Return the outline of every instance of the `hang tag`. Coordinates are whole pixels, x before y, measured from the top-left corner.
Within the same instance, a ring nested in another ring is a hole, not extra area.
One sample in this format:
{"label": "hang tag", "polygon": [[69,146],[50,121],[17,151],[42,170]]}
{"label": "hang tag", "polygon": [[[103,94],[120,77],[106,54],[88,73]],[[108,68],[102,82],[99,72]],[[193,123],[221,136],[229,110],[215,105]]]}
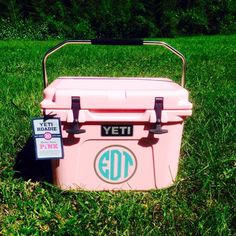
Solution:
{"label": "hang tag", "polygon": [[62,159],[64,156],[63,146],[62,139],[61,128],[60,119],[58,118],[51,118],[47,119],[41,118],[33,118],[32,121],[33,135],[35,146],[36,161],[37,160],[58,159]]}

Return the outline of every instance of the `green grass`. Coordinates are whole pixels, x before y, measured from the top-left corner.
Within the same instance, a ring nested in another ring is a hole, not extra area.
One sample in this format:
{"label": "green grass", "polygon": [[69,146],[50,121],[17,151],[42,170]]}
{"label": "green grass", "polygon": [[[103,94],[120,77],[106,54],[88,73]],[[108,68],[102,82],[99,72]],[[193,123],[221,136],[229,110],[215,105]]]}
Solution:
{"label": "green grass", "polygon": [[[57,41],[0,41],[0,128],[1,132],[0,139],[0,234],[7,235],[39,235],[43,234],[56,235],[231,235],[236,234],[236,223],[235,208],[236,204],[235,171],[236,160],[235,129],[236,106],[235,102],[236,86],[235,78],[236,72],[236,35],[228,36],[195,37],[171,39],[165,40],[182,52],[186,57],[188,64],[186,88],[190,91],[191,100],[194,106],[193,115],[187,120],[182,144],[180,166],[176,184],[168,189],[146,192],[90,192],[62,191],[45,181],[36,182],[16,177],[15,169],[16,157],[25,145],[31,134],[30,119],[40,115],[39,103],[42,99],[43,84],[41,66],[41,61],[46,50],[55,45]],[[164,50],[156,47],[115,47],[77,46],[78,50],[73,46],[64,49],[48,61],[48,68],[50,81],[58,75],[96,75],[119,76],[123,75],[132,76],[169,76],[175,80],[180,78],[181,63]]]}

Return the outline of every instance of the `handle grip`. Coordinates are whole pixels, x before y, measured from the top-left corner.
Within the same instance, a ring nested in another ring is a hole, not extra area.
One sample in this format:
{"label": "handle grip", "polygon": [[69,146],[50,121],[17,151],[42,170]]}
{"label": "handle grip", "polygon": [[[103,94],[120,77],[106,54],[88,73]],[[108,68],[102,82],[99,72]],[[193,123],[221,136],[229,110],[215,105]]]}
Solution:
{"label": "handle grip", "polygon": [[143,40],[135,39],[126,40],[120,39],[92,39],[91,42],[91,44],[98,45],[143,45]]}
{"label": "handle grip", "polygon": [[63,47],[69,44],[83,44],[104,45],[149,45],[153,46],[153,45],[165,47],[167,49],[182,60],[182,69],[181,86],[183,87],[185,86],[186,74],[186,60],[183,54],[182,54],[177,50],[168,44],[164,42],[158,41],[152,41],[134,40],[130,40],[110,39],[94,39],[90,40],[67,40],[60,43],[51,49],[47,51],[42,61],[43,69],[44,88],[48,87],[48,80],[47,76],[46,63],[47,59],[49,56]]}

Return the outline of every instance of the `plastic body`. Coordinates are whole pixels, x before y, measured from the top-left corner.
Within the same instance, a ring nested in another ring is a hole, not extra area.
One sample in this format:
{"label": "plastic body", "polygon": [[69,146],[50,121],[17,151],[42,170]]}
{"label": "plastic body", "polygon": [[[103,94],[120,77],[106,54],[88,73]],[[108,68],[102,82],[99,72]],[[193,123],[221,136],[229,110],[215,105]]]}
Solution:
{"label": "plastic body", "polygon": [[[62,189],[109,190],[146,190],[164,188],[173,184],[177,174],[184,119],[192,114],[192,105],[188,100],[188,91],[179,85],[166,78],[112,78],[86,77],[61,77],[50,84],[44,91],[44,99],[40,105],[45,115],[54,115],[61,118],[64,149],[64,159],[52,161],[52,167],[54,183]],[[159,125],[165,132],[158,134],[149,131],[155,127],[158,113],[160,117]],[[77,118],[78,128],[85,132],[79,133],[68,133]],[[155,101],[163,101],[161,112],[155,112]],[[72,98],[79,98],[79,111],[75,112]]]}

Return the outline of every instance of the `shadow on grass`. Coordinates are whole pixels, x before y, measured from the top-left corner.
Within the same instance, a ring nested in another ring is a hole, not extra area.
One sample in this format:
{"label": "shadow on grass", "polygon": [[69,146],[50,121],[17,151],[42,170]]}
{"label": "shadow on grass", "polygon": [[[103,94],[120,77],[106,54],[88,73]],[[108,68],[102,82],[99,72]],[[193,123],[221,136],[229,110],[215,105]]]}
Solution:
{"label": "shadow on grass", "polygon": [[14,166],[15,176],[17,178],[22,178],[25,180],[40,181],[44,181],[52,183],[51,163],[50,160],[42,160],[38,161],[35,159],[34,142],[33,138],[31,137],[30,137],[21,151],[17,154],[16,161]]}

